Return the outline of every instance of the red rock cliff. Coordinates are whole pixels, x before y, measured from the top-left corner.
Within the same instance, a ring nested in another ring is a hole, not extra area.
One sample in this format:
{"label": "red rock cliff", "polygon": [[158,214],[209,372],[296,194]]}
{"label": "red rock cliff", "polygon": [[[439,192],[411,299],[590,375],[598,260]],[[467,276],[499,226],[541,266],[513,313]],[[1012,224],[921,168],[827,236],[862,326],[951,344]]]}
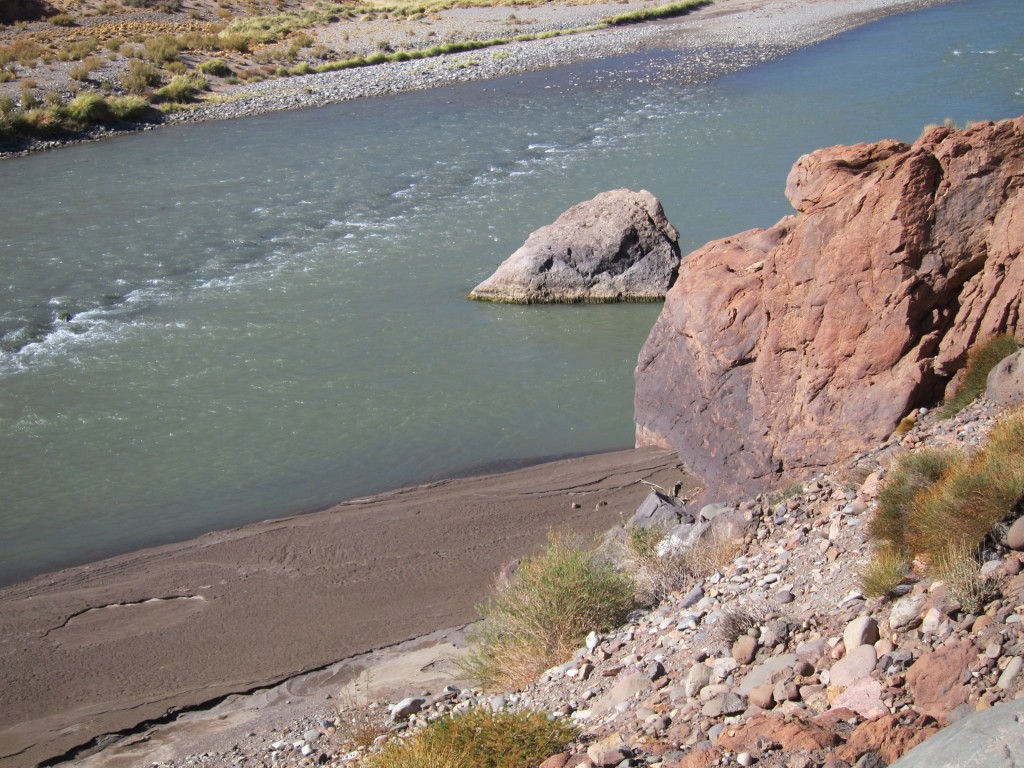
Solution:
{"label": "red rock cliff", "polygon": [[938,128],[926,132],[912,147],[893,141],[821,149],[799,159],[787,178],[786,194],[797,212],[766,230],[754,230],[707,244],[685,258],[660,316],[640,354],[636,375],[635,417],[638,445],[657,444],[674,448],[691,469],[704,477],[710,488],[753,490],[784,472],[811,470],[841,459],[888,435],[909,409],[937,401],[974,340],[1018,327],[1024,281],[1024,143],[1024,117],[957,130]]}

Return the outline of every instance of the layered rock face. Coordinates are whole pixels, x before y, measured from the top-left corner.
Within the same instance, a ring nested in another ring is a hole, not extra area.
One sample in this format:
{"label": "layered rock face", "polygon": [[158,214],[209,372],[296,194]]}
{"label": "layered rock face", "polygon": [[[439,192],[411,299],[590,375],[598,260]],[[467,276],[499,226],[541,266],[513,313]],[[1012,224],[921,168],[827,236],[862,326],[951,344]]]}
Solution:
{"label": "layered rock face", "polygon": [[798,212],[766,230],[753,230],[705,245],[684,259],[663,310],[640,355],[636,375],[635,417],[638,443],[669,446],[710,485],[751,490],[766,484],[781,472],[801,473],[835,462],[888,435],[909,409],[938,400],[975,340],[1019,327],[1024,268],[1020,255],[1024,236],[1024,117],[1020,118],[958,130],[935,127],[910,146],[894,141],[822,149],[799,159],[787,178],[786,195]]}
{"label": "layered rock face", "polygon": [[662,300],[675,278],[680,260],[677,231],[666,219],[660,202],[648,191],[612,190],[570,208],[553,223],[532,233],[524,245],[501,264],[495,273],[469,293],[472,299],[518,303],[557,303],[639,301]]}

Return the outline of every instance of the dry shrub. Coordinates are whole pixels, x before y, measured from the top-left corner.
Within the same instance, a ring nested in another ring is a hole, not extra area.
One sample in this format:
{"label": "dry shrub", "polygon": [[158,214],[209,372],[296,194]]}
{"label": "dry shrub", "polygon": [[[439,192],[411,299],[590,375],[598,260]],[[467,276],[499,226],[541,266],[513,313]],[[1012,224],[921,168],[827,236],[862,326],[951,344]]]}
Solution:
{"label": "dry shrub", "polygon": [[765,620],[762,612],[753,608],[732,608],[724,611],[720,619],[713,624],[708,637],[713,643],[730,647],[734,644],[739,637],[746,635],[748,631],[759,626]]}
{"label": "dry shrub", "polygon": [[935,565],[936,575],[946,582],[950,594],[966,613],[980,613],[994,591],[994,583],[992,579],[981,577],[980,565],[976,557],[976,551],[961,541],[949,547]]}
{"label": "dry shrub", "polygon": [[865,595],[874,598],[878,598],[890,596],[907,575],[909,568],[909,562],[906,556],[896,548],[885,542],[880,542],[875,545],[871,561],[861,574],[861,584]]}
{"label": "dry shrub", "polygon": [[723,568],[738,555],[742,547],[740,541],[712,539],[699,541],[693,547],[681,548],[664,547],[663,543],[666,533],[653,529],[634,529],[630,530],[625,555],[626,567],[632,571],[638,601],[645,605],[654,605],[672,593],[685,592]]}
{"label": "dry shrub", "polygon": [[411,738],[392,744],[368,761],[371,768],[532,768],[567,747],[578,734],[574,727],[560,720],[551,720],[544,713],[534,711],[498,712],[477,708],[462,714],[435,721]]}
{"label": "dry shrub", "polygon": [[502,586],[497,587],[494,595],[477,609],[483,620],[471,638],[471,648],[464,666],[467,673],[487,688],[519,688],[535,680],[544,670],[569,658],[590,631],[606,631],[623,623],[629,611],[636,606],[633,584],[628,576],[616,570],[612,564],[562,535],[552,535],[543,554],[524,560],[512,578]]}

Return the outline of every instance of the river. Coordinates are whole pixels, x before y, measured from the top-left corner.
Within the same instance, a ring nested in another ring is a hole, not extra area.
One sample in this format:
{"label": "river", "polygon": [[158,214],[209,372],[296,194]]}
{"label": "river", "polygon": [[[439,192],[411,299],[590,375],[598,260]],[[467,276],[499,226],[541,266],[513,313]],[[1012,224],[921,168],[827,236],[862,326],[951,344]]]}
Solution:
{"label": "river", "polygon": [[612,187],[647,188],[662,200],[687,252],[712,238],[772,223],[790,210],[782,194],[786,172],[797,156],[820,146],[892,137],[912,141],[927,123],[1002,118],[1024,113],[1024,20],[1017,0],[973,0],[882,20],[780,60],[697,86],[673,82],[671,53],[658,51],[491,82],[234,121],[179,126],[0,163],[0,583],[121,552],[441,477],[506,467],[550,457],[622,448],[632,444],[632,374],[637,354],[660,308],[656,305],[521,307],[469,302],[464,296],[537,228],[571,205]]}

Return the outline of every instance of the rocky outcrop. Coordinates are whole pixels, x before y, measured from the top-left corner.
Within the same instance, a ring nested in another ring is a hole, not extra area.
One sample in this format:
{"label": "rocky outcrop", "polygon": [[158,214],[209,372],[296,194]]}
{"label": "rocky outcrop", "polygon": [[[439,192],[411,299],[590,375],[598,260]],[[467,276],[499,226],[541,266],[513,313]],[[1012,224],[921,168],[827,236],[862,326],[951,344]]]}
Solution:
{"label": "rocky outcrop", "polygon": [[800,474],[835,462],[886,436],[913,407],[937,401],[974,340],[1019,327],[1024,263],[1019,257],[1024,239],[1024,125],[1023,117],[956,130],[940,127],[928,131],[912,146],[893,141],[827,148],[800,158],[787,178],[786,194],[798,213],[765,230],[754,230],[707,244],[684,259],[663,310],[640,355],[636,375],[637,443],[667,445],[710,484],[753,489],[785,472]]}
{"label": "rocky outcrop", "polygon": [[660,201],[648,191],[612,190],[570,208],[552,224],[541,228],[530,235],[525,244],[502,263],[494,274],[469,293],[472,299],[513,303],[559,303],[641,301],[662,300],[675,279],[680,259],[677,230],[666,220]]}

